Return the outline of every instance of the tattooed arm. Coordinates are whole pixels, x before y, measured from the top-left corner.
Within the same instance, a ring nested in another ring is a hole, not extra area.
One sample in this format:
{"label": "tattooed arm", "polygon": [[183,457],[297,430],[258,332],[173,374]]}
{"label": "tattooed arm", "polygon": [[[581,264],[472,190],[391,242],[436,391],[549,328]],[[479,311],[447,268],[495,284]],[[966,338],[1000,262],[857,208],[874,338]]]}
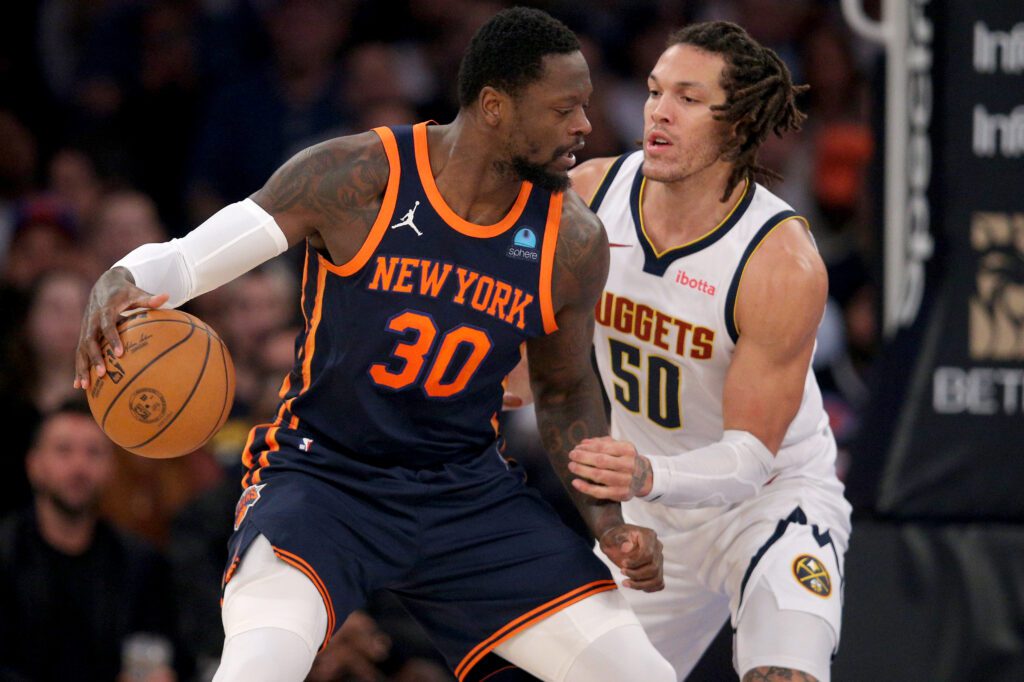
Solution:
{"label": "tattooed arm", "polygon": [[599,220],[576,195],[566,192],[552,285],[558,332],[529,341],[527,346],[531,387],[535,397],[537,417],[542,439],[555,470],[587,525],[608,557],[622,568],[628,579],[627,586],[653,592],[663,587],[661,545],[652,531],[624,523],[619,502],[595,499],[579,492],[571,485],[572,475],[568,470],[569,452],[583,439],[607,435],[608,428],[598,382],[590,361],[594,327],[594,307],[606,281],[609,260],[606,234]]}
{"label": "tattooed arm", "polygon": [[369,232],[378,213],[389,176],[389,163],[379,138],[373,131],[361,134],[333,139],[306,149],[296,155],[277,170],[264,186],[250,197],[273,217],[292,245],[308,236],[317,248],[326,248],[336,263],[346,262],[356,254]]}
{"label": "tattooed arm", "polygon": [[[373,225],[388,180],[389,164],[382,144],[375,133],[339,138],[311,147],[292,158],[271,177],[267,184],[247,201],[228,205],[182,239],[139,247],[102,275],[94,285],[83,318],[76,355],[75,388],[89,388],[91,367],[99,377],[106,372],[101,353],[101,341],[108,341],[116,357],[124,352],[115,326],[123,310],[177,305],[222,285],[307,237],[319,248],[326,248],[335,262],[347,262],[357,253]],[[229,242],[234,248],[222,248]]]}

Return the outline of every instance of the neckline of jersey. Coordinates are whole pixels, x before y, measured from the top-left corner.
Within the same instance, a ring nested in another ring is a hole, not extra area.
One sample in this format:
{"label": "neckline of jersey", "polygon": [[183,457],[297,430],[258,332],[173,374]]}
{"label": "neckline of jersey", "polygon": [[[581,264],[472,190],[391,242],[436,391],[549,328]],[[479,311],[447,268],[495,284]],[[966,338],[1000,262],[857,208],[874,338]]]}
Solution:
{"label": "neckline of jersey", "polygon": [[645,271],[652,269],[663,271],[672,260],[694,253],[710,246],[723,237],[740,219],[751,202],[756,188],[746,179],[743,193],[729,212],[713,229],[701,236],[685,244],[673,247],[659,252],[652,243],[644,226],[642,205],[644,188],[647,180],[642,173],[642,167],[637,167],[630,193],[630,207],[638,238],[651,268],[645,267]]}
{"label": "neckline of jersey", "polygon": [[516,200],[510,210],[499,222],[485,226],[467,221],[450,208],[438,189],[430,166],[427,135],[427,127],[431,122],[427,121],[415,125],[413,129],[415,160],[420,181],[428,200],[436,213],[451,227],[464,235],[480,238],[489,238],[502,234],[515,225],[521,216],[528,202],[533,187],[531,183],[524,181]]}
{"label": "neckline of jersey", "polygon": [[646,179],[643,175],[642,167],[638,167],[633,178],[633,185],[630,189],[630,211],[633,216],[633,225],[644,256],[643,271],[658,276],[663,276],[671,264],[678,259],[708,248],[727,235],[732,228],[744,214],[753,201],[758,186],[747,180],[743,186],[743,194],[725,217],[710,231],[691,242],[660,252],[656,250],[651,242],[643,223],[642,196]]}

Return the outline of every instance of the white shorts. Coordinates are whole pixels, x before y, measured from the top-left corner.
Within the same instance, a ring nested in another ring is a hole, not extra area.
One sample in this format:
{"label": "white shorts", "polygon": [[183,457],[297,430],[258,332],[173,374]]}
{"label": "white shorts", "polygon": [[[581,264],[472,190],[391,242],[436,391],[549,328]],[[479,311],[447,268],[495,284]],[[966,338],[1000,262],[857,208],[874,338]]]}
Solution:
{"label": "white shorts", "polygon": [[[626,521],[655,529],[664,545],[666,588],[654,594],[622,589],[655,646],[670,661],[682,680],[692,670],[727,618],[740,639],[734,648],[734,663],[740,676],[752,666],[771,665],[801,669],[824,681],[828,676],[828,664],[839,642],[843,586],[843,559],[848,542],[850,509],[838,481],[824,483],[795,478],[767,485],[757,497],[735,506],[714,509],[680,510],[635,500],[623,505]],[[813,640],[831,644],[812,654],[803,627],[820,621],[822,633]],[[790,611],[815,617],[790,630],[777,621]],[[755,587],[769,591],[775,600],[748,599]],[[618,583],[625,579],[615,566],[604,559]],[[759,614],[775,603],[778,614]],[[776,651],[773,661],[764,662],[765,651]],[[793,631],[791,638],[779,638],[779,631]],[[798,656],[803,656],[806,664],[800,667],[794,665]]]}

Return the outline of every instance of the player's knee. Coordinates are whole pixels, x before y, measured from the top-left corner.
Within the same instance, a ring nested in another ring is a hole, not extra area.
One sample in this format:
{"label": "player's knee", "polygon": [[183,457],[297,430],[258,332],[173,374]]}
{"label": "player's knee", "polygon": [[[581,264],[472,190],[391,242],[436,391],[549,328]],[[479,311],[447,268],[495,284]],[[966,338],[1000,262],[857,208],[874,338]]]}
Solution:
{"label": "player's knee", "polygon": [[328,622],[326,607],[316,587],[301,571],[276,558],[268,541],[262,535],[252,542],[232,580],[228,583],[222,608],[222,620],[227,640],[254,628],[269,628],[289,631],[300,638],[315,652],[324,641]]}
{"label": "player's knee", "polygon": [[[787,679],[820,682],[829,682],[831,658],[837,647],[838,635],[829,622],[819,615],[794,609],[780,609],[770,587],[761,580],[749,592],[747,605],[738,622],[734,645],[734,658],[736,669],[742,680],[780,680]],[[767,677],[758,676],[759,671],[767,671]],[[792,673],[792,677],[785,677],[785,673]]]}

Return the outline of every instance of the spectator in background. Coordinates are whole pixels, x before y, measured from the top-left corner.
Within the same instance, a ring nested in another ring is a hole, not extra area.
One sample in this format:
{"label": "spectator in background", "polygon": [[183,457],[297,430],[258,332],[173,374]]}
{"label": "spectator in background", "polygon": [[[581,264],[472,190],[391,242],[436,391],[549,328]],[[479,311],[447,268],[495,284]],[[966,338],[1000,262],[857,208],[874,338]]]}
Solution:
{"label": "spectator in background", "polygon": [[0,452],[0,480],[5,489],[0,498],[0,514],[27,505],[32,496],[25,474],[24,455],[30,444],[30,438],[43,413],[53,409],[76,393],[68,388],[67,375],[77,341],[81,318],[89,291],[89,280],[71,271],[54,270],[43,276],[28,296],[27,311],[9,319],[15,322],[10,332],[3,337],[2,358],[4,370],[0,374],[0,409],[7,423],[19,425],[7,433],[5,446]]}
{"label": "spectator in background", "polygon": [[132,190],[118,190],[106,194],[99,202],[96,218],[87,236],[86,245],[95,263],[97,276],[126,254],[144,243],[165,241],[166,235],[154,202],[145,194]]}
{"label": "spectator in background", "polygon": [[227,203],[229,197],[246,196],[259,188],[283,161],[302,148],[346,131],[352,119],[345,100],[344,84],[339,64],[339,52],[348,35],[352,9],[350,0],[273,0],[263,12],[264,27],[271,37],[272,53],[270,62],[240,78],[214,95],[196,146],[189,189],[190,219],[196,225]]}
{"label": "spectator in background", "polygon": [[27,293],[39,277],[48,271],[59,268],[74,269],[81,264],[76,251],[78,236],[78,227],[69,208],[55,196],[41,195],[21,201],[17,207],[13,233],[9,246],[3,273],[3,284],[21,293]]}
{"label": "spectator in background", "polygon": [[[37,415],[52,409],[75,393],[65,386],[70,352],[72,363],[83,310],[88,297],[89,283],[85,276],[73,270],[61,270],[55,268],[39,276],[34,287],[25,292],[25,305],[9,318],[14,321],[10,333],[3,338],[2,354],[5,370],[0,381],[1,395],[9,411],[15,403],[25,406],[27,411]],[[27,425],[30,431],[37,419],[33,417]]]}
{"label": "spectator in background", "polygon": [[64,147],[56,152],[48,166],[49,190],[71,209],[79,225],[86,226],[91,225],[103,192],[102,183],[94,163],[90,156],[80,149],[73,147]]}
{"label": "spectator in background", "polygon": [[[139,632],[159,635],[169,654],[173,646],[173,601],[166,587],[170,579],[166,565],[155,551],[118,531],[97,517],[98,499],[110,481],[114,450],[82,402],[69,402],[47,415],[36,434],[25,462],[34,492],[34,505],[0,522],[0,678],[7,680],[62,680],[110,682],[122,672],[122,645]],[[176,678],[168,663],[154,668],[141,682],[167,682]],[[179,671],[186,672],[179,660]]]}
{"label": "spectator in background", "polygon": [[48,413],[76,394],[67,384],[68,373],[74,374],[74,354],[78,339],[83,311],[88,298],[90,287],[89,281],[84,275],[72,270],[53,270],[41,276],[32,292],[23,331],[25,343],[19,364],[29,370],[25,386],[28,398],[39,413]]}

